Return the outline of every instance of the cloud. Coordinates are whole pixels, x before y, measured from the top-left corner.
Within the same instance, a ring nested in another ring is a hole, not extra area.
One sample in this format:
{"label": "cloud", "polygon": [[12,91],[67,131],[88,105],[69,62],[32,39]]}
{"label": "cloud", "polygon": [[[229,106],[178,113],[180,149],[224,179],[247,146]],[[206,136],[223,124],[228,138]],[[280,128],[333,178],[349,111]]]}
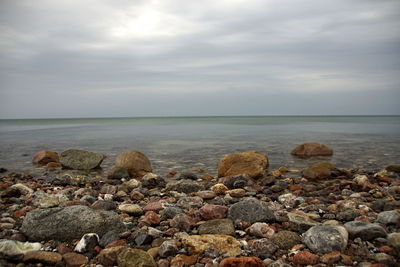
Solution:
{"label": "cloud", "polygon": [[[361,99],[371,99],[381,96],[382,104],[370,109],[354,105],[339,109],[351,113],[400,113],[399,106],[390,99],[399,96],[400,44],[400,3],[396,1],[313,1],[309,0],[289,1],[181,1],[175,0],[155,1],[58,1],[42,0],[33,2],[4,0],[0,4],[0,117],[85,116],[103,116],[109,114],[102,111],[98,103],[106,104],[110,116],[158,115],[167,114],[179,115],[228,114],[251,114],[326,113],[326,105],[315,105],[314,112],[306,108],[307,99],[344,99],[343,93]],[[288,110],[284,105],[265,105],[255,109],[252,104],[264,98],[289,99],[286,105],[299,107]],[[198,108],[191,111],[176,106],[175,98]],[[132,109],[119,105],[133,98],[137,108]],[[233,105],[218,105],[214,97],[228,99]],[[208,111],[200,107],[207,105],[206,100],[217,105]],[[328,110],[334,114],[339,111],[333,107]],[[151,102],[156,103],[150,110],[146,109]],[[302,100],[304,104],[299,106],[298,100]],[[234,103],[241,103],[233,109]]]}

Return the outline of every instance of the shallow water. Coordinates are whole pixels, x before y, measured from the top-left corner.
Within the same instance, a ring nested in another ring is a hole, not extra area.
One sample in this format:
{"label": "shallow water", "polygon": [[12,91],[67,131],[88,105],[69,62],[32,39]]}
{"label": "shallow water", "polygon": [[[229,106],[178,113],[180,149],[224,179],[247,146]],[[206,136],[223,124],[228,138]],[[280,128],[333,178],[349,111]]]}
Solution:
{"label": "shallow water", "polygon": [[[328,160],[343,168],[356,167],[368,169],[378,169],[390,164],[400,164],[400,116],[272,116],[258,116],[256,117],[202,117],[144,118],[61,119],[19,120],[0,120],[0,166],[15,171],[31,171],[33,168],[30,162],[34,153],[43,149],[47,149],[59,152],[69,148],[79,148],[103,153],[109,156],[102,165],[105,169],[111,167],[118,153],[129,150],[139,150],[146,154],[151,160],[156,173],[164,174],[172,169],[181,170],[196,167],[205,169],[215,174],[218,159],[226,154],[250,150],[257,150],[269,156],[271,169],[281,166],[300,168],[322,160]],[[320,142],[332,147],[335,154],[331,157],[312,159],[299,159],[291,156],[290,152],[296,145],[311,141]]]}

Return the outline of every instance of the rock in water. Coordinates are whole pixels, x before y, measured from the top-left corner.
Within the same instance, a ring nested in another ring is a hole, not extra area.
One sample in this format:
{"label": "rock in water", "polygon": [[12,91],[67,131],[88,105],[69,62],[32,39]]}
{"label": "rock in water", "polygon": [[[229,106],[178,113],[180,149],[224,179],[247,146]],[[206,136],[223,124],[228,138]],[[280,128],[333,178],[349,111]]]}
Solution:
{"label": "rock in water", "polygon": [[228,217],[234,221],[238,220],[247,222],[251,223],[269,221],[274,221],[275,217],[273,213],[267,206],[265,202],[260,201],[256,199],[251,198],[239,202],[232,205],[229,209],[228,213]]}
{"label": "rock in water", "polygon": [[118,267],[155,267],[157,266],[152,256],[146,252],[142,250],[136,249],[126,249],[121,252],[118,256],[117,260],[118,264]]}
{"label": "rock in water", "polygon": [[89,170],[100,167],[100,165],[105,157],[103,154],[88,151],[82,150],[72,149],[64,151],[59,155],[61,156],[60,161],[63,167],[71,169],[80,170]]}
{"label": "rock in water", "polygon": [[253,178],[263,177],[264,171],[268,168],[269,164],[267,156],[259,152],[255,151],[248,151],[246,152],[232,154],[225,156],[219,161],[218,166],[218,177],[230,176],[246,174]]}
{"label": "rock in water", "polygon": [[101,236],[109,231],[123,232],[125,228],[117,213],[109,211],[97,211],[85,206],[78,205],[62,208],[53,208],[34,210],[26,214],[20,230],[31,240],[36,241],[44,241],[52,239],[62,241],[70,241],[74,239],[80,239],[85,233],[95,233]]}
{"label": "rock in water", "polygon": [[321,179],[325,179],[330,177],[331,175],[331,170],[328,168],[321,166],[313,166],[306,168],[303,172],[303,176],[307,178],[312,180]]}
{"label": "rock in water", "polygon": [[315,253],[321,253],[319,254],[329,253],[333,251],[344,251],[347,246],[348,238],[348,233],[343,227],[339,226],[318,225],[310,228],[303,236],[303,242]]}
{"label": "rock in water", "polygon": [[120,167],[124,167],[128,170],[129,174],[131,177],[135,177],[142,176],[149,172],[152,172],[152,168],[151,164],[149,160],[145,155],[138,151],[128,151],[120,154],[116,159],[116,163],[115,165]]}
{"label": "rock in water", "polygon": [[325,145],[319,143],[311,142],[309,143],[305,143],[298,146],[292,150],[291,154],[295,156],[302,157],[323,156],[329,156],[333,154],[333,150]]}
{"label": "rock in water", "polygon": [[55,162],[58,163],[59,161],[59,155],[55,152],[48,150],[43,150],[36,153],[35,154],[32,160],[33,165],[34,164],[45,165],[51,162]]}
{"label": "rock in water", "polygon": [[387,235],[385,229],[380,226],[380,225],[367,222],[357,221],[352,221],[344,224],[344,226],[349,233],[351,238],[355,238],[359,237],[363,240],[372,240],[376,238],[381,237],[385,238]]}

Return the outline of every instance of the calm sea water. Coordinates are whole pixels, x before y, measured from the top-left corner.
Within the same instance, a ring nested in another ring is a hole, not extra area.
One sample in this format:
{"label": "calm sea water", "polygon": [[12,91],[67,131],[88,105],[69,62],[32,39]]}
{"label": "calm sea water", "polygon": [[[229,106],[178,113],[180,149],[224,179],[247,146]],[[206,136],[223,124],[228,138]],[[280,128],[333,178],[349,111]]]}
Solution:
{"label": "calm sea water", "polygon": [[[328,160],[343,168],[356,167],[371,169],[382,168],[389,164],[400,164],[400,116],[288,116],[280,117],[258,116],[256,117],[189,117],[157,118],[110,118],[88,119],[48,119],[26,120],[0,120],[0,166],[15,171],[32,171],[31,158],[34,153],[43,149],[47,149],[59,152],[69,148],[83,149],[103,153],[109,156],[102,165],[105,170],[113,165],[116,156],[121,152],[129,150],[139,150],[146,154],[151,160],[156,173],[164,174],[172,169],[181,170],[192,168],[204,168],[215,174],[218,159],[226,154],[250,150],[257,150],[269,156],[271,169],[281,166],[301,168],[321,160]],[[311,141],[320,142],[330,146],[335,150],[332,157],[312,159],[298,159],[291,156],[290,152],[296,145]]]}

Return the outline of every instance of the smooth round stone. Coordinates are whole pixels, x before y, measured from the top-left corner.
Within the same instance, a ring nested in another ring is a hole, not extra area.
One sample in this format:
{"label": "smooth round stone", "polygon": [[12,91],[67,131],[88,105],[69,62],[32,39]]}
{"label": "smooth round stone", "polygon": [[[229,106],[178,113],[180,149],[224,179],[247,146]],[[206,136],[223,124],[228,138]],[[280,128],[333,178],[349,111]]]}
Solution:
{"label": "smooth round stone", "polygon": [[363,240],[372,240],[379,237],[386,237],[387,235],[385,229],[380,226],[380,225],[367,222],[357,221],[352,221],[344,224],[344,226],[350,235],[351,238],[355,238],[359,237]]}
{"label": "smooth round stone", "polygon": [[400,213],[394,210],[390,211],[384,211],[378,214],[377,220],[376,221],[378,222],[386,225],[391,224],[395,224],[400,223]]}
{"label": "smooth round stone", "polygon": [[348,237],[347,231],[342,227],[338,226],[318,225],[319,226],[314,226],[309,229],[303,236],[303,243],[307,245],[314,253],[318,253],[322,254],[329,253],[333,251],[344,251],[347,245]]}
{"label": "smooth round stone", "polygon": [[139,205],[135,204],[122,204],[118,206],[118,209],[122,212],[124,212],[128,214],[135,215],[141,215],[143,214],[143,210]]}

